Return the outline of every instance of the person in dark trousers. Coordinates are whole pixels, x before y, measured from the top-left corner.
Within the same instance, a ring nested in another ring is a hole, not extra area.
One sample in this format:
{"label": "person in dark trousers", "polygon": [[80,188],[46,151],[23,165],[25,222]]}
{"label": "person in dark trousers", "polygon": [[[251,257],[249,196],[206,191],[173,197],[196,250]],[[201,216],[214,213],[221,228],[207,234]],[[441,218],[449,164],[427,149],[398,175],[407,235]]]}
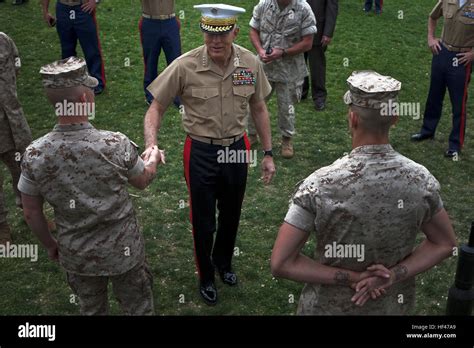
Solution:
{"label": "person in dark trousers", "polygon": [[[329,44],[331,43],[335,29],[338,12],[338,0],[306,0],[311,7],[316,18],[317,32],[314,38],[312,49],[305,53],[305,60],[309,60],[311,81],[312,97],[315,109],[319,111],[323,110],[326,105],[327,94],[326,85],[326,58],[325,53]],[[306,99],[309,92],[309,77],[306,77],[303,87],[302,99]]]}
{"label": "person in dark trousers", "polygon": [[[165,53],[167,64],[171,64],[175,59],[181,55],[180,24],[175,13],[175,0],[141,0],[142,10],[142,16],[139,23],[140,37],[143,50],[143,55],[145,68],[144,77],[144,91],[147,104],[152,105],[153,97],[147,88],[158,76],[158,63],[161,50]],[[179,98],[175,98],[174,103],[177,107],[180,105]]]}
{"label": "person in dark trousers", "polygon": [[50,27],[56,26],[60,40],[62,52],[62,59],[77,56],[76,49],[78,40],[82,48],[90,75],[96,78],[99,82],[98,86],[94,89],[94,93],[98,94],[102,93],[106,86],[106,81],[104,65],[99,36],[99,31],[96,18],[96,0],[58,0],[56,6],[56,18],[49,13],[49,6],[50,0],[42,0],[43,18]]}
{"label": "person in dark trousers", "polygon": [[199,278],[199,293],[207,305],[217,304],[217,289],[215,283],[216,270],[224,284],[237,286],[237,277],[232,266],[232,259],[246,186],[248,165],[245,155],[251,153],[248,138],[244,132],[249,108],[264,149],[262,164],[263,182],[269,184],[275,172],[272,154],[270,124],[265,99],[271,93],[271,88],[261,64],[253,53],[233,43],[238,33],[237,18],[246,9],[222,4],[209,5],[195,5],[202,13],[200,27],[204,34],[205,44],[183,55],[164,70],[148,88],[154,99],[145,116],[144,130],[146,149],[142,156],[146,160],[157,142],[156,137],[166,110],[176,95],[180,96],[184,112],[182,116],[184,130],[187,134],[183,154],[185,175],[190,197],[190,214],[193,230],[195,257]]}
{"label": "person in dark trousers", "polygon": [[375,12],[378,16],[379,15],[382,13],[383,4],[383,0],[366,0],[364,8],[364,12],[369,13],[372,9],[374,1],[375,1]]}
{"label": "person in dark trousers", "polygon": [[[456,158],[464,145],[467,114],[467,102],[468,90],[474,57],[474,3],[466,0],[439,0],[429,17],[428,28],[428,44],[433,54],[431,72],[431,79],[429,92],[426,104],[422,128],[419,133],[412,135],[411,140],[417,142],[434,138],[435,132],[441,116],[446,89],[448,89],[452,106],[452,129],[449,139],[449,145],[444,157]],[[441,40],[435,37],[435,32],[438,20],[441,16],[445,17]]]}

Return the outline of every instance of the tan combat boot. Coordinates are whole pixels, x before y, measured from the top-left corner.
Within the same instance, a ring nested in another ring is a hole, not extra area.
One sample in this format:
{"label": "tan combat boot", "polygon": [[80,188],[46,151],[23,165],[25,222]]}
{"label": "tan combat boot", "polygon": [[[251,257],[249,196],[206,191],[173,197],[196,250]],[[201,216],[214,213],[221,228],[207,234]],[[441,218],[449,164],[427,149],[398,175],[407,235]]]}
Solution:
{"label": "tan combat boot", "polygon": [[11,243],[11,231],[9,226],[7,222],[2,222],[4,223],[0,223],[0,245],[6,245],[7,241]]}
{"label": "tan combat boot", "polygon": [[281,151],[281,156],[286,159],[289,159],[293,157],[294,155],[294,151],[291,138],[283,136],[282,138]]}
{"label": "tan combat boot", "polygon": [[258,137],[256,134],[249,134],[248,137],[248,141],[249,139],[250,146],[252,146],[258,143],[259,142]]}

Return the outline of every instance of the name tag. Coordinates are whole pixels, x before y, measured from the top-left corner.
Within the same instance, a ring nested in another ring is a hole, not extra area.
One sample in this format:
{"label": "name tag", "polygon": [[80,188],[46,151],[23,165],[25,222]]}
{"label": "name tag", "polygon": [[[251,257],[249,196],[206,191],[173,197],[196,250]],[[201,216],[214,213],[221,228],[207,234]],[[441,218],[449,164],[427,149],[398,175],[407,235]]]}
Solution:
{"label": "name tag", "polygon": [[249,69],[245,69],[240,71],[233,74],[233,85],[255,85],[256,81],[256,78],[253,72]]}

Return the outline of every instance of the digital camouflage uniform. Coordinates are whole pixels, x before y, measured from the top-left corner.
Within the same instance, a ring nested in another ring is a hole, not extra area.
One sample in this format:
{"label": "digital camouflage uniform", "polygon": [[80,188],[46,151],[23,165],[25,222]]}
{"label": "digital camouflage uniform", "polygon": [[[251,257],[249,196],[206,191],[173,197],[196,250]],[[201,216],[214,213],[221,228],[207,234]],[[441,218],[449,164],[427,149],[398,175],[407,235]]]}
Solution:
{"label": "digital camouflage uniform", "polygon": [[[17,48],[12,39],[0,31],[0,159],[8,168],[12,177],[13,190],[17,197],[17,206],[22,202],[19,199],[20,194],[17,189],[17,185],[20,175],[20,169],[19,164],[20,156],[31,141],[31,132],[23,113],[21,106],[18,100],[16,86],[16,74],[20,68],[20,62]],[[3,180],[2,173],[0,170],[0,224],[5,223],[7,212],[4,201],[3,192]]]}
{"label": "digital camouflage uniform", "polygon": [[[294,0],[281,11],[276,0],[262,0],[254,9],[252,18],[249,25],[260,33],[260,40],[264,49],[279,47],[283,49],[287,49],[302,40],[303,36],[311,35],[317,33],[315,17],[309,5],[305,0]],[[264,70],[276,94],[278,107],[278,123],[282,136],[291,137],[295,134],[295,118],[294,105],[300,100],[303,82],[308,73],[303,53],[291,56],[286,55],[282,58],[264,65]],[[249,134],[255,135],[256,131],[253,121],[249,118]]]}
{"label": "digital camouflage uniform", "polygon": [[[26,150],[21,164],[22,172],[18,187],[22,193],[33,196],[41,196],[53,207],[57,229],[59,262],[67,272],[68,283],[79,298],[82,315],[107,315],[107,286],[109,278],[112,283],[114,293],[124,313],[131,315],[153,315],[152,277],[145,261],[144,242],[127,188],[129,178],[143,174],[144,164],[138,153],[137,148],[124,134],[95,129],[89,122],[63,125],[57,124],[51,132],[33,142]],[[85,61],[74,56],[42,67],[43,85],[48,88],[62,88],[82,85],[92,88],[97,85],[97,80],[88,75]]]}
{"label": "digital camouflage uniform", "polygon": [[[315,233],[316,241],[315,259],[322,264],[363,273],[371,264],[382,264],[389,268],[406,258],[414,249],[416,236],[422,224],[430,220],[444,206],[439,193],[440,185],[427,169],[398,153],[388,144],[359,146],[350,153],[331,164],[316,171],[301,183],[292,197],[289,210],[285,218],[286,222],[308,233]],[[297,313],[304,315],[396,315],[408,314],[413,308],[415,300],[415,280],[413,276],[390,287],[385,295],[374,301],[370,300],[361,308],[350,301],[355,291],[348,286],[336,285],[306,284],[300,298]],[[391,100],[400,88],[400,83],[394,79],[369,72],[356,73],[348,80],[350,89],[345,97],[346,103],[368,108],[379,108],[382,101]],[[335,243],[342,245],[362,245],[366,248],[364,258],[350,257],[325,257],[326,246]]]}
{"label": "digital camouflage uniform", "polygon": [[[87,123],[70,125],[56,125],[52,132],[35,141],[27,148],[22,163],[22,173],[19,186],[20,191],[29,195],[40,195],[53,207],[58,233],[59,262],[68,274],[68,281],[75,294],[79,296],[82,314],[107,314],[107,289],[108,277],[112,282],[115,294],[126,314],[152,314],[153,304],[151,289],[152,279],[145,263],[144,243],[127,189],[128,179],[143,172],[144,165],[133,144],[123,134],[99,130]],[[145,311],[137,312],[138,307]],[[132,301],[126,299],[133,296]]]}
{"label": "digital camouflage uniform", "polygon": [[[308,177],[298,188],[294,195],[285,222],[309,233],[315,232],[317,243],[314,257],[320,264],[361,272],[374,263],[380,263],[390,268],[411,254],[415,245],[415,239],[422,223],[427,221],[443,207],[439,192],[439,184],[427,169],[394,151],[390,145],[369,145],[356,148],[348,155],[338,160],[331,165],[318,170]],[[345,315],[385,314],[389,315],[406,314],[413,308],[415,297],[415,279],[411,278],[389,287],[386,295],[374,301],[370,300],[362,307],[355,306],[351,301],[354,291],[346,286],[306,284],[301,295],[298,307],[298,314],[336,315]],[[325,258],[325,246],[334,243],[341,244],[354,244],[365,245],[365,260],[359,263],[356,258]]]}

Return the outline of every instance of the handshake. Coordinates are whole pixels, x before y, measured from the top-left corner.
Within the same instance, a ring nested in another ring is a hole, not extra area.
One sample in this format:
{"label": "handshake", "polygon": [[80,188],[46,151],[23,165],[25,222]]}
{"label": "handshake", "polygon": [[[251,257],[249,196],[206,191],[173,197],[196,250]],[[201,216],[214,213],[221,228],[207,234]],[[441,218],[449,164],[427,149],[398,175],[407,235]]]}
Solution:
{"label": "handshake", "polygon": [[145,166],[148,167],[155,165],[159,165],[161,163],[166,164],[165,158],[165,154],[164,150],[160,150],[155,144],[154,146],[149,147],[142,153],[141,157],[145,163]]}

